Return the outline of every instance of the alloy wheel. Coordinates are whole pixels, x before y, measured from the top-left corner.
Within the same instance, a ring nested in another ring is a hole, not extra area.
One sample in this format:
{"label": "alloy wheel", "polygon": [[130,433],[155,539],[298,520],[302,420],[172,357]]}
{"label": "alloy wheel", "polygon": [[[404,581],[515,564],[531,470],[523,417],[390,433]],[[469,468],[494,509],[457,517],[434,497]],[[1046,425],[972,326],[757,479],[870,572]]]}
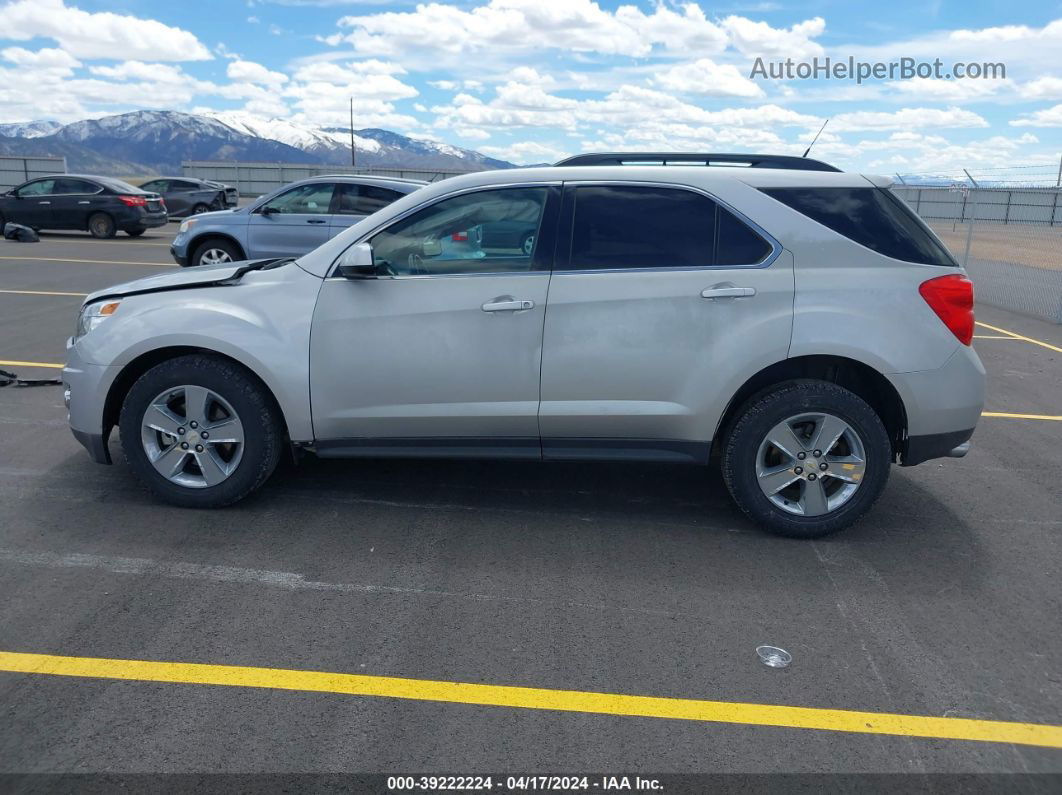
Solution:
{"label": "alloy wheel", "polygon": [[220,395],[202,386],[184,385],[166,390],[155,397],[148,406],[141,421],[141,443],[148,460],[158,473],[175,484],[189,488],[205,488],[215,486],[226,480],[238,467],[244,451],[244,430],[241,420],[231,405]]}
{"label": "alloy wheel", "polygon": [[788,513],[804,516],[820,516],[834,512],[850,501],[860,487],[866,473],[866,453],[863,441],[852,426],[835,415],[820,412],[795,415],[775,425],[761,442],[756,457],[756,476],[761,492],[775,505]]}

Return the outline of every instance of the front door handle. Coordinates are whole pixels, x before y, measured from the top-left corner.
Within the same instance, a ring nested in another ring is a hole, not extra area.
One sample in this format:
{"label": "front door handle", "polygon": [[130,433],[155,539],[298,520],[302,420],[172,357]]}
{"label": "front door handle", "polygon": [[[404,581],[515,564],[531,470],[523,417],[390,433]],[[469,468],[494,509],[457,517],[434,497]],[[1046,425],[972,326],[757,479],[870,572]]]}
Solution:
{"label": "front door handle", "polygon": [[718,287],[716,288],[709,288],[702,290],[701,297],[708,299],[753,297],[756,293],[755,288],[749,287]]}
{"label": "front door handle", "polygon": [[499,299],[482,304],[482,310],[486,312],[516,311],[532,309],[534,306],[534,302],[530,300],[508,299]]}
{"label": "front door handle", "polygon": [[78,203],[80,205],[87,205],[91,203],[90,201],[86,200],[79,200]]}
{"label": "front door handle", "polygon": [[312,224],[323,224],[327,223],[327,221],[323,219],[318,219],[314,218],[316,219],[309,219],[308,218],[307,223]]}
{"label": "front door handle", "polygon": [[49,201],[38,201],[39,205],[49,205],[52,203]]}

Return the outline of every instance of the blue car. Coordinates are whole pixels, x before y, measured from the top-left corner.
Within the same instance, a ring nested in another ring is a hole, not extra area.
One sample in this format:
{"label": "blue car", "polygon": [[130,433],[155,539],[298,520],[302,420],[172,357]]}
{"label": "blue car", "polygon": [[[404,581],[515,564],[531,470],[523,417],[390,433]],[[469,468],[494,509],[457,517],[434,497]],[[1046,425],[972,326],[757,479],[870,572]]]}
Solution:
{"label": "blue car", "polygon": [[223,263],[252,259],[304,255],[360,220],[426,184],[422,181],[399,178],[337,175],[316,177],[292,183],[241,208],[199,214],[182,222],[169,251],[180,266]]}

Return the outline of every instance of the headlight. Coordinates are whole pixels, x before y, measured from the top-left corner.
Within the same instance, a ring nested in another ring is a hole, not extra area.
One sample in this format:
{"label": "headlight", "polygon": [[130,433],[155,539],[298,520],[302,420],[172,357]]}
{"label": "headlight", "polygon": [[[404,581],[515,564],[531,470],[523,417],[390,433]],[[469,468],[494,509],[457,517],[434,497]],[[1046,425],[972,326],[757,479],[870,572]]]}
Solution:
{"label": "headlight", "polygon": [[197,223],[197,219],[185,219],[180,225],[178,230],[178,234],[182,234],[189,230],[193,226]]}
{"label": "headlight", "polygon": [[120,300],[94,303],[84,307],[79,314],[74,337],[74,341],[76,341],[94,329],[115,313],[120,305]]}

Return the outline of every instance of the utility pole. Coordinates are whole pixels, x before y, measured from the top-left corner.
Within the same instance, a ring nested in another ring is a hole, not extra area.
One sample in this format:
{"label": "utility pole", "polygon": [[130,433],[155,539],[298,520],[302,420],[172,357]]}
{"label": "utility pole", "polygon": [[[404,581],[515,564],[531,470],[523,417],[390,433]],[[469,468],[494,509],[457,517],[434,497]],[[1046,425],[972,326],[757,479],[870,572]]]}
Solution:
{"label": "utility pole", "polygon": [[351,160],[352,167],[356,167],[356,155],[354,129],[353,101],[353,97],[350,97],[350,138]]}

